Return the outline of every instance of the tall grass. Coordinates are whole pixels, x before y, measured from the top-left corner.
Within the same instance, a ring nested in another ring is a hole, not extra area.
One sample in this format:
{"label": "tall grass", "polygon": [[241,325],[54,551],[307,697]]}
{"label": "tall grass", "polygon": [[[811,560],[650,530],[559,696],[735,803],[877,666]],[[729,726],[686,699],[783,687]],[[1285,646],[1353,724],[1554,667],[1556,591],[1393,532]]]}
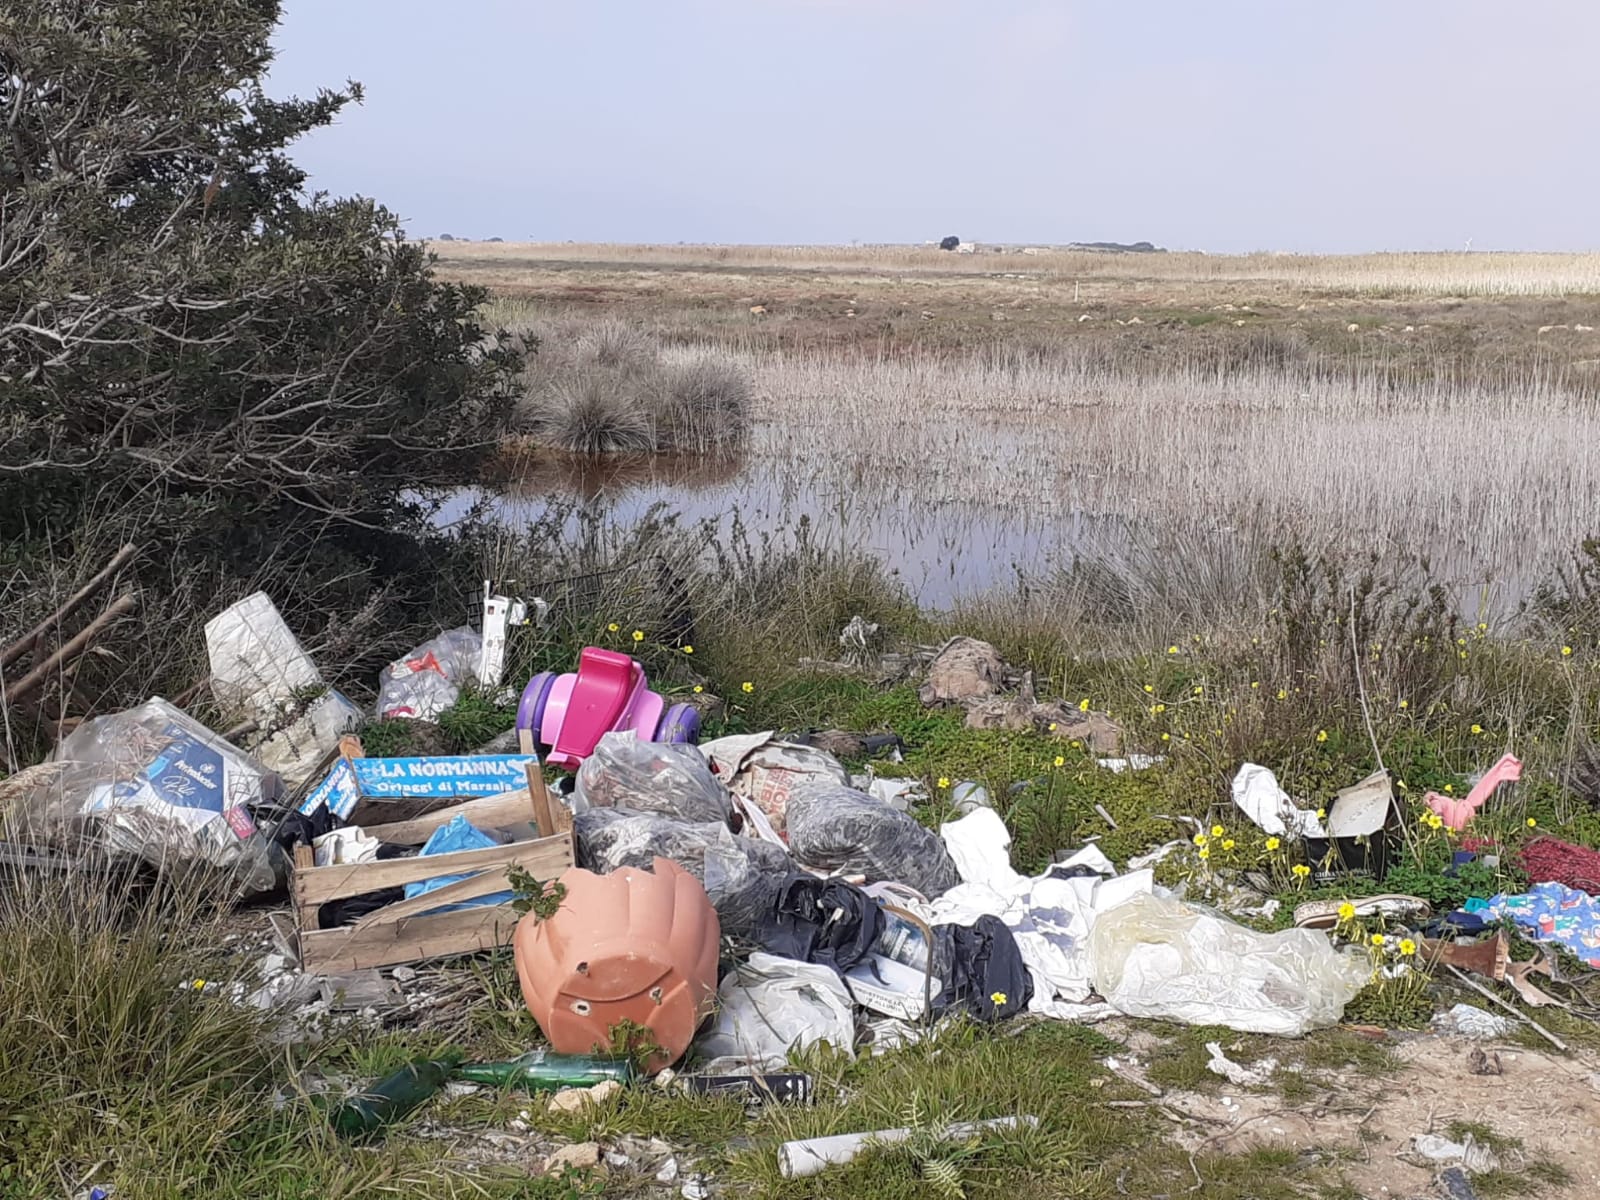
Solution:
{"label": "tall grass", "polygon": [[1039,254],[987,252],[962,256],[927,247],[902,245],[831,246],[787,245],[638,245],[566,243],[455,243],[431,245],[449,269],[470,271],[490,282],[515,282],[507,273],[545,263],[616,264],[692,268],[859,272],[901,272],[972,276],[1005,271],[1088,280],[1107,279],[1206,282],[1255,282],[1316,292],[1416,296],[1551,296],[1600,294],[1600,254],[1521,252],[1391,252],[1351,255],[1253,254],[1213,255],[1199,253],[1123,254],[1038,247]]}

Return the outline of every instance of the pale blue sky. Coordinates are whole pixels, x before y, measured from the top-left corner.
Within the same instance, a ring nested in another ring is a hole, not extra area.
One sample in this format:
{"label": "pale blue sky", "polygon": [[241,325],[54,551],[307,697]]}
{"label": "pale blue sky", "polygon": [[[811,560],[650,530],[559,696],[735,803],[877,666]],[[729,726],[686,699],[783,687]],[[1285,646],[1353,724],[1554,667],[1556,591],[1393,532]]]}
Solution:
{"label": "pale blue sky", "polygon": [[375,196],[404,217],[412,234],[543,240],[765,242],[919,241],[951,233],[986,241],[1140,240],[1211,251],[1495,248],[1600,249],[1600,1],[1573,0],[543,0],[286,0],[272,91],[303,93],[353,77],[366,85],[366,101],[296,151],[319,189]]}

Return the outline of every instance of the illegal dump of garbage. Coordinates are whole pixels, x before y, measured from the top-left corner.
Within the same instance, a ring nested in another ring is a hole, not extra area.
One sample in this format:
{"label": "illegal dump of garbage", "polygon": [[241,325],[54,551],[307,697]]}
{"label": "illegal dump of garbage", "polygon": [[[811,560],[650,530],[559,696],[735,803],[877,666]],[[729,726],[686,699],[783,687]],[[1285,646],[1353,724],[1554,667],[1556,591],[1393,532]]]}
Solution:
{"label": "illegal dump of garbage", "polygon": [[[1226,763],[1227,795],[1199,811],[1164,811],[1167,736],[1136,729],[1089,697],[1040,702],[1033,677],[969,637],[815,669],[864,716],[856,728],[751,729],[737,694],[717,699],[692,672],[654,681],[631,651],[647,635],[614,625],[562,670],[509,678],[507,646],[543,620],[544,604],[491,594],[481,611],[383,669],[370,707],[334,691],[263,592],[224,609],[206,624],[212,696],[236,721],[219,732],[164,698],[85,721],[61,740],[51,760],[5,779],[0,891],[44,894],[63,877],[136,880],[115,903],[155,911],[169,892],[222,942],[179,949],[181,928],[154,937],[187,1012],[249,1014],[267,1072],[239,1080],[270,1095],[273,1137],[316,1138],[319,1155],[352,1155],[358,1181],[442,1162],[490,1194],[997,1194],[1023,1181],[1039,1195],[1377,1195],[1389,1182],[1349,1183],[1348,1147],[1388,1136],[1393,1184],[1444,1196],[1564,1187],[1571,1169],[1534,1148],[1544,1102],[1600,1117],[1600,1076],[1587,1064],[1600,1040],[1600,852],[1548,832],[1517,792],[1530,786],[1516,753],[1486,754],[1475,779],[1419,789],[1382,764],[1312,795],[1287,792],[1270,763]],[[1453,1126],[1416,1112],[1366,1127],[1345,1118],[1392,1081],[1452,1078],[1477,1099]],[[466,698],[487,699],[501,724],[475,753],[413,753],[396,730],[424,730]],[[67,1162],[71,1194],[128,1195],[145,1162]],[[136,914],[122,952],[152,932]],[[1507,1113],[1533,1132],[1494,1133]],[[865,646],[858,619],[840,644]]]}

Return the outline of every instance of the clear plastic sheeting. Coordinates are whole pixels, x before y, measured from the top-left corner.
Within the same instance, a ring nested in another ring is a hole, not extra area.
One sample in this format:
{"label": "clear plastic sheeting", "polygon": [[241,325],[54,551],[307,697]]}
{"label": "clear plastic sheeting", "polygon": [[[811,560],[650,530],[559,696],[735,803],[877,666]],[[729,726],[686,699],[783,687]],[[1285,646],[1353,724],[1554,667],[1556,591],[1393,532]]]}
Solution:
{"label": "clear plastic sheeting", "polygon": [[771,908],[782,885],[793,870],[792,858],[780,847],[756,839],[735,835],[722,823],[688,823],[652,813],[638,813],[616,808],[593,808],[574,817],[579,863],[603,875],[626,865],[648,870],[657,856],[671,859],[701,881],[727,934],[747,934]]}
{"label": "clear plastic sheeting", "polygon": [[617,808],[643,813],[654,813],[693,823],[728,823],[731,809],[730,796],[698,751],[689,746],[641,741],[632,730],[606,733],[576,773],[576,795],[592,808]]}
{"label": "clear plastic sheeting", "polygon": [[156,697],[134,709],[97,718],[83,724],[58,746],[54,758],[61,771],[22,797],[9,819],[30,835],[73,848],[97,849],[114,857],[134,857],[166,869],[204,864],[237,875],[241,891],[271,891],[277,876],[270,842],[257,828],[250,808],[278,799],[280,778],[166,701]]}
{"label": "clear plastic sheeting", "polygon": [[790,850],[801,863],[824,870],[864,876],[869,882],[890,881],[906,884],[929,898],[938,896],[961,881],[955,865],[940,838],[907,814],[896,811],[865,793],[828,783],[798,784],[788,796],[787,814]]}
{"label": "clear plastic sheeting", "polygon": [[432,720],[455,703],[463,684],[476,682],[482,647],[481,635],[468,627],[458,627],[444,632],[414,649],[410,654],[391,663],[380,672],[377,714],[381,719],[402,718]]}
{"label": "clear plastic sheeting", "polygon": [[854,1000],[833,968],[755,952],[746,963],[734,969],[719,986],[716,1022],[696,1044],[697,1053],[705,1058],[742,1060],[757,1070],[785,1066],[790,1053],[823,1041],[844,1054],[854,1057],[855,1029]]}
{"label": "clear plastic sheeting", "polygon": [[1325,934],[1299,928],[1263,935],[1193,905],[1153,895],[1136,895],[1098,917],[1089,936],[1096,986],[1110,1004],[1125,1015],[1171,1020],[1194,1025],[1222,1025],[1239,1031],[1294,1036],[1337,1023],[1346,1005],[1368,982],[1372,972],[1364,957],[1337,952]]}

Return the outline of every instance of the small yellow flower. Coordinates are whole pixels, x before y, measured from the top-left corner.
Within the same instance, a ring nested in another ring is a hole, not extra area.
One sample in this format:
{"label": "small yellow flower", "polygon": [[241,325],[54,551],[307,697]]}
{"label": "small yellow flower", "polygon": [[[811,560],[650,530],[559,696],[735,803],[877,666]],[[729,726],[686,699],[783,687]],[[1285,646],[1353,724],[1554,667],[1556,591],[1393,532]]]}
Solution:
{"label": "small yellow flower", "polygon": [[608,624],[607,628],[609,632],[615,633],[619,631],[620,627],[617,623],[613,622]]}
{"label": "small yellow flower", "polygon": [[1481,735],[1483,731],[1482,725],[1475,723],[1470,726],[1470,732],[1474,735]]}
{"label": "small yellow flower", "polygon": [[1179,653],[1179,649],[1176,645],[1172,645],[1167,648],[1167,652],[1170,656]]}
{"label": "small yellow flower", "polygon": [[1281,687],[1277,692],[1276,697],[1279,701],[1283,701],[1287,699],[1287,691]]}
{"label": "small yellow flower", "polygon": [[1259,689],[1260,685],[1259,681],[1252,681],[1249,686],[1253,689]]}
{"label": "small yellow flower", "polygon": [[1370,941],[1373,946],[1384,946],[1386,939],[1382,933],[1372,933]]}
{"label": "small yellow flower", "polygon": [[1065,757],[1057,755],[1054,760],[1054,766],[1058,768],[1063,767],[1065,763]]}
{"label": "small yellow flower", "polygon": [[1205,833],[1201,832],[1194,835],[1193,842],[1196,846],[1201,847],[1206,846],[1209,840]]}
{"label": "small yellow flower", "polygon": [[642,642],[645,636],[643,631],[635,629],[631,634],[632,640],[636,643]]}
{"label": "small yellow flower", "polygon": [[1166,711],[1166,705],[1163,703],[1158,703],[1153,707],[1152,712],[1159,714]]}
{"label": "small yellow flower", "polygon": [[1315,815],[1318,820],[1322,820],[1326,818],[1327,812],[1325,808],[1319,807],[1316,811]]}
{"label": "small yellow flower", "polygon": [[1340,904],[1338,911],[1339,920],[1343,922],[1348,922],[1354,919],[1356,914],[1356,910],[1354,905],[1348,901]]}
{"label": "small yellow flower", "polygon": [[1154,690],[1153,685],[1145,684],[1143,687],[1144,692],[1148,694],[1153,694]]}
{"label": "small yellow flower", "polygon": [[941,776],[937,781],[938,788],[943,789],[948,789],[951,785],[948,777]]}
{"label": "small yellow flower", "polygon": [[703,694],[703,685],[695,685],[692,690],[694,694]]}
{"label": "small yellow flower", "polygon": [[996,991],[990,994],[990,1001],[998,1007],[1006,1004],[1008,999],[1007,994],[1001,991]]}
{"label": "small yellow flower", "polygon": [[1311,872],[1310,867],[1304,864],[1296,864],[1292,869],[1292,874],[1300,879],[1306,878]]}
{"label": "small yellow flower", "polygon": [[1458,657],[1463,660],[1466,660],[1469,656],[1467,651],[1463,649],[1458,651]]}
{"label": "small yellow flower", "polygon": [[1265,848],[1269,851],[1275,851],[1279,849],[1281,845],[1281,840],[1275,836],[1269,836],[1265,842]]}
{"label": "small yellow flower", "polygon": [[742,691],[746,694],[752,694],[755,689],[753,683],[749,681],[746,681],[741,684]]}
{"label": "small yellow flower", "polygon": [[1401,699],[1398,704],[1398,708],[1403,711],[1409,708],[1409,701],[1406,699]]}
{"label": "small yellow flower", "polygon": [[1052,722],[1048,724],[1047,728],[1049,732],[1055,732],[1058,726],[1056,722]]}
{"label": "small yellow flower", "polygon": [[1326,730],[1319,730],[1316,736],[1316,741],[1319,743],[1325,743],[1328,739],[1328,734]]}
{"label": "small yellow flower", "polygon": [[1401,954],[1408,957],[1414,955],[1417,950],[1417,944],[1411,938],[1404,938],[1399,943],[1398,948]]}
{"label": "small yellow flower", "polygon": [[1210,852],[1209,848],[1203,847],[1198,852],[1198,857],[1203,860],[1210,858]]}
{"label": "small yellow flower", "polygon": [[1436,830],[1440,829],[1444,825],[1443,818],[1439,815],[1434,813],[1430,813],[1428,819],[1428,824],[1431,829]]}
{"label": "small yellow flower", "polygon": [[1080,712],[1086,713],[1090,711],[1090,698],[1084,698],[1079,701],[1078,707]]}
{"label": "small yellow flower", "polygon": [[1170,734],[1163,732],[1161,736],[1160,740],[1164,742],[1170,741]]}
{"label": "small yellow flower", "polygon": [[1231,839],[1224,839],[1221,844],[1224,851],[1232,851],[1235,847],[1235,840],[1230,838]]}
{"label": "small yellow flower", "polygon": [[1193,688],[1193,695],[1202,695],[1204,690],[1203,686],[1198,685]]}
{"label": "small yellow flower", "polygon": [[1444,785],[1444,792],[1448,794],[1453,794],[1453,784],[1448,783]]}
{"label": "small yellow flower", "polygon": [[1214,824],[1211,828],[1210,832],[1212,837],[1221,837],[1224,835],[1225,831],[1224,827],[1220,824]]}
{"label": "small yellow flower", "polygon": [[1574,651],[1570,645],[1563,645],[1560,652],[1563,657],[1570,657]]}
{"label": "small yellow flower", "polygon": [[201,978],[195,978],[190,985],[193,990],[201,991],[205,989],[206,981]]}
{"label": "small yellow flower", "polygon": [[694,652],[694,647],[691,645],[685,645],[681,648],[684,655],[692,655]]}
{"label": "small yellow flower", "polygon": [[1537,819],[1530,817],[1526,821],[1526,826],[1531,829],[1537,827]]}

